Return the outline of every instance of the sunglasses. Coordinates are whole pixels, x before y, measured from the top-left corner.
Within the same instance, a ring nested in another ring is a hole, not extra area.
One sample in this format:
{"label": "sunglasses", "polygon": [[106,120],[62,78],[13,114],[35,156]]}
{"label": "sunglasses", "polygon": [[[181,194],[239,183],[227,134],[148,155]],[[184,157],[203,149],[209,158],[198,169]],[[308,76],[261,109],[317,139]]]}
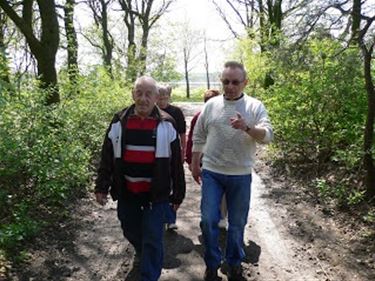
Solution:
{"label": "sunglasses", "polygon": [[224,85],[228,85],[231,84],[235,86],[237,86],[241,83],[245,81],[243,79],[242,81],[236,80],[232,80],[232,81],[227,79],[223,79],[225,80],[222,80],[222,84]]}

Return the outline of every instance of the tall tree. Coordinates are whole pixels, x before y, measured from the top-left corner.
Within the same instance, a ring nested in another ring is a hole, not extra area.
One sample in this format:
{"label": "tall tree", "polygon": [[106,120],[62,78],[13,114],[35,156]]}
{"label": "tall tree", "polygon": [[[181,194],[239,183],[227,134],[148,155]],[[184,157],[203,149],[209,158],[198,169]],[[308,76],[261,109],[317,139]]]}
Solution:
{"label": "tall tree", "polygon": [[364,138],[364,164],[366,171],[366,182],[367,192],[370,197],[375,197],[375,170],[373,150],[374,142],[374,133],[375,111],[375,91],[374,84],[372,76],[372,68],[371,64],[373,60],[374,46],[375,42],[372,42],[368,48],[364,43],[361,47],[364,57],[364,70],[366,90],[367,92],[368,104],[366,122]]}
{"label": "tall tree", "polygon": [[[225,0],[224,3],[213,0],[212,1],[217,11],[226,24],[229,29],[233,35],[236,39],[240,39],[241,35],[239,31],[235,27],[234,23],[239,22],[243,29],[249,32],[248,35],[252,34],[252,29],[254,29],[256,23],[254,1],[244,0]],[[231,18],[230,13],[232,13],[235,19],[232,22]]]}
{"label": "tall tree", "polygon": [[[7,21],[6,16],[2,10],[0,10],[0,83],[3,81],[7,83],[9,83],[10,82],[8,60],[6,56],[6,46],[5,37],[6,27]],[[0,84],[0,89],[1,89],[1,85]]]}
{"label": "tall tree", "polygon": [[17,11],[19,7],[18,2],[4,0],[0,0],[0,6],[19,29],[25,37],[28,44],[33,55],[37,60],[38,76],[41,82],[40,84],[43,89],[48,89],[48,94],[46,102],[48,104],[58,103],[60,99],[57,84],[57,75],[55,66],[56,56],[59,44],[59,28],[56,10],[55,0],[44,1],[46,0],[37,0],[38,10],[40,15],[41,25],[40,38],[38,38],[38,34],[34,32],[33,23],[33,16],[34,10],[33,8],[34,0],[25,0],[21,1],[22,10],[21,12],[22,16],[18,15]]}
{"label": "tall tree", "polygon": [[160,18],[167,11],[169,7],[175,0],[163,0],[160,6],[156,7],[153,11],[154,0],[142,0],[140,4],[139,1],[135,1],[136,14],[141,25],[142,31],[141,43],[139,53],[138,62],[140,65],[139,74],[142,75],[144,74],[146,69],[147,53],[148,39],[151,29],[154,25]]}
{"label": "tall tree", "polygon": [[[364,63],[364,72],[365,84],[367,95],[368,104],[367,109],[366,122],[364,136],[364,166],[366,170],[366,180],[367,194],[371,197],[375,197],[375,168],[373,151],[374,141],[375,113],[375,89],[372,75],[373,73],[372,65],[375,41],[375,36],[370,37],[367,43],[366,40],[366,35],[375,20],[375,14],[371,17],[365,16],[361,14],[361,6],[362,4],[360,0],[353,0],[353,7],[351,12],[352,22],[352,29],[351,27],[352,35],[351,42],[359,45],[362,51]],[[361,23],[362,19],[364,22],[363,28],[361,30]]]}
{"label": "tall tree", "polygon": [[112,62],[114,45],[114,41],[108,27],[108,10],[110,3],[111,5],[112,0],[88,0],[88,4],[93,14],[94,21],[96,26],[101,30],[101,37],[102,43],[99,47],[101,51],[104,65],[106,68],[110,76],[113,77],[112,66]]}
{"label": "tall tree", "polygon": [[[141,75],[145,73],[146,67],[148,44],[149,35],[152,28],[162,15],[166,13],[171,4],[177,0],[166,0],[160,1],[160,5],[154,4],[158,1],[150,0],[119,0],[120,5],[125,14],[123,18],[128,29],[128,68],[130,67],[129,71],[133,71],[135,64],[133,59],[138,51],[137,68],[137,75]],[[135,29],[136,23],[135,19],[139,21],[142,32],[140,45],[137,51],[136,49],[136,45],[134,40],[136,28]],[[130,77],[136,77],[134,74]]]}
{"label": "tall tree", "polygon": [[[282,6],[282,0],[267,0],[268,16],[268,24],[260,28],[266,28],[267,32],[268,30],[270,35],[269,41],[272,46],[278,46],[280,42],[280,35],[282,24],[283,15]],[[261,2],[261,0],[258,1]]]}
{"label": "tall tree", "polygon": [[360,32],[361,16],[361,0],[353,0],[353,5],[351,14],[352,22],[351,29],[352,41],[357,42],[355,43],[360,43],[359,32]]}
{"label": "tall tree", "polygon": [[[280,35],[285,34],[286,30],[292,37],[304,36],[310,33],[312,28],[328,8],[337,4],[338,1],[325,1],[328,3],[318,0],[227,0],[223,1],[211,0],[219,14],[227,25],[235,38],[239,39],[245,35],[250,38],[259,37],[259,45],[262,52],[266,51],[280,44]],[[293,33],[302,33],[297,35]],[[288,24],[290,25],[288,31]]]}
{"label": "tall tree", "polygon": [[207,89],[210,89],[210,84],[209,67],[209,62],[207,48],[207,38],[205,34],[204,39],[204,48],[205,62],[206,78],[207,85]]}
{"label": "tall tree", "polygon": [[137,47],[135,42],[136,26],[136,21],[135,23],[136,15],[134,9],[133,11],[132,0],[119,0],[119,3],[124,14],[123,19],[125,24],[127,28],[127,64],[126,75],[129,82],[133,83],[136,79],[137,75],[136,52]]}
{"label": "tall tree", "polygon": [[74,9],[76,4],[76,0],[66,0],[64,7],[64,23],[66,35],[67,43],[67,48],[68,74],[70,81],[74,84],[76,83],[76,79],[79,71],[78,68],[78,47],[77,34],[74,25]]}
{"label": "tall tree", "polygon": [[362,13],[362,7],[367,1],[356,0],[352,0],[352,7],[348,9],[346,5],[348,1],[340,1],[330,6],[341,12],[341,16],[350,17],[349,24],[352,23],[348,28],[351,32],[349,40],[349,44],[354,47],[359,47],[363,55],[363,67],[366,91],[367,93],[367,108],[366,121],[364,133],[364,142],[363,146],[364,154],[363,160],[366,173],[365,181],[367,189],[367,194],[371,197],[375,196],[375,158],[373,154],[374,140],[375,114],[375,92],[372,74],[373,74],[373,65],[372,67],[375,40],[375,36],[366,36],[370,33],[373,34],[372,26],[375,21],[375,16],[374,12],[371,16]]}
{"label": "tall tree", "polygon": [[177,42],[180,42],[180,47],[182,51],[183,56],[184,70],[184,75],[186,86],[186,97],[190,99],[190,80],[189,78],[190,72],[193,68],[197,57],[201,54],[201,50],[196,48],[201,42],[203,36],[200,31],[194,30],[190,26],[189,22],[185,22],[178,28],[181,29],[176,32],[178,36],[176,39]]}

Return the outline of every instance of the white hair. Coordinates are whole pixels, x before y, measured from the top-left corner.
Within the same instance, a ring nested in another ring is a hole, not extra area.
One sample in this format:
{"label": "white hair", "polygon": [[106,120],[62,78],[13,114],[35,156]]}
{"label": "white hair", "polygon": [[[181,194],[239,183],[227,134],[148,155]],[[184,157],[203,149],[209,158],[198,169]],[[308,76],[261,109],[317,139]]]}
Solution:
{"label": "white hair", "polygon": [[138,78],[137,78],[134,84],[134,88],[136,88],[137,85],[141,84],[146,83],[150,85],[154,88],[154,93],[157,94],[159,93],[159,86],[158,88],[157,83],[152,77],[148,76],[142,76]]}

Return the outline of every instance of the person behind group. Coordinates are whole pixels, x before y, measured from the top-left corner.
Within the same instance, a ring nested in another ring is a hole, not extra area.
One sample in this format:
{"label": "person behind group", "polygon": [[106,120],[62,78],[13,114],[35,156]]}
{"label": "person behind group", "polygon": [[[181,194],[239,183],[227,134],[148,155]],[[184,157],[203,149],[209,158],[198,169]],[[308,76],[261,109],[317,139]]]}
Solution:
{"label": "person behind group", "polygon": [[[186,145],[186,149],[185,160],[188,164],[189,166],[189,170],[191,171],[192,149],[193,143],[192,138],[195,125],[198,118],[200,114],[199,110],[193,117],[190,124],[190,127],[187,139]],[[225,196],[222,197],[220,212],[221,218],[218,224],[219,228],[225,229],[227,226],[227,209]],[[219,91],[215,89],[208,89],[204,94],[204,100],[205,104],[210,98],[220,95]]]}
{"label": "person behind group", "polygon": [[[171,116],[172,116],[175,121],[175,127],[180,138],[181,150],[181,157],[183,162],[185,153],[186,141],[186,126],[185,117],[182,111],[179,107],[171,105],[171,96],[172,88],[167,85],[159,85],[159,96],[157,101],[157,105]],[[177,215],[175,210],[172,207],[168,209],[166,216],[167,228],[169,230],[174,230],[178,229],[176,222]]]}
{"label": "person behind group", "polygon": [[[201,227],[205,251],[204,256],[206,267],[204,280],[219,280],[218,271],[222,261],[222,253],[218,243],[219,230],[218,225],[220,218],[220,202],[224,193],[226,197],[228,212],[228,229],[225,256],[225,261],[229,265],[228,280],[232,281],[244,280],[241,262],[245,255],[243,241],[244,229],[247,222],[251,191],[251,172],[255,159],[256,143],[269,143],[273,138],[273,131],[264,105],[258,100],[242,93],[248,82],[246,72],[242,64],[234,61],[225,63],[221,76],[224,95],[212,98],[206,103],[199,117],[193,134],[192,173],[194,179],[198,184],[202,181],[201,216]],[[202,167],[200,167],[202,151],[203,152]]]}
{"label": "person behind group", "polygon": [[115,114],[106,132],[101,154],[101,158],[96,181],[95,193],[97,202],[103,206],[106,202],[108,193],[110,193],[114,200],[118,200],[117,207],[117,214],[125,237],[133,246],[135,250],[135,256],[134,263],[139,258],[140,281],[156,281],[160,278],[163,261],[163,237],[165,217],[165,212],[170,202],[176,211],[185,197],[185,182],[178,135],[172,124],[173,120],[155,105],[158,95],[158,89],[154,78],[143,76],[136,80],[132,94],[134,103],[128,107]]}

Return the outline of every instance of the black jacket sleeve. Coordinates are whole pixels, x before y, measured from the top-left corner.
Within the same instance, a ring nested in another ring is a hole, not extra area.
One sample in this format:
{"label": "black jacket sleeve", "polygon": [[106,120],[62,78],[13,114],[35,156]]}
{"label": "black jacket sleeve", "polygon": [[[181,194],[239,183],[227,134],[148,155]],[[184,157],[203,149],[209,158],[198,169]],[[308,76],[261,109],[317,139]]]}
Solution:
{"label": "black jacket sleeve", "polygon": [[172,191],[171,202],[175,204],[181,204],[185,196],[186,186],[183,166],[181,156],[180,140],[178,136],[171,144],[172,157],[171,158],[171,171],[172,187]]}
{"label": "black jacket sleeve", "polygon": [[95,193],[108,193],[113,184],[114,168],[114,156],[112,143],[108,136],[108,134],[111,129],[112,124],[119,119],[117,115],[115,115],[106,131],[101,151],[101,156],[99,165],[97,173],[95,188]]}

